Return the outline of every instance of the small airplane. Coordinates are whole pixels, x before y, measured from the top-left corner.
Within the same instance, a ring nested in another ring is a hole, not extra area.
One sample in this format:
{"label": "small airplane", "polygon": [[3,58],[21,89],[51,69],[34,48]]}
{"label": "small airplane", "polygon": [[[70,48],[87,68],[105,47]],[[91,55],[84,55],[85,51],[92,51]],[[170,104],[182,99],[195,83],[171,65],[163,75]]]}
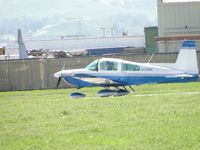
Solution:
{"label": "small airplane", "polygon": [[[129,86],[132,91],[136,91],[130,86],[137,85],[147,84],[162,83],[185,82],[190,82],[198,80],[199,73],[196,54],[195,41],[189,40],[185,40],[182,44],[182,48],[181,48],[175,63],[139,63],[113,58],[104,58],[98,59],[94,61],[84,68],[79,69],[67,70],[62,70],[54,74],[55,77],[58,78],[57,87],[59,86],[61,79],[62,79],[67,83],[74,86],[78,89],[85,87],[91,87],[100,86],[105,88],[98,92],[98,96],[102,97],[113,96],[122,96],[128,94],[129,92],[125,86]],[[85,97],[85,94],[75,92],[70,95],[71,97],[76,98],[80,98]],[[110,87],[114,87],[114,90],[110,89]]]}

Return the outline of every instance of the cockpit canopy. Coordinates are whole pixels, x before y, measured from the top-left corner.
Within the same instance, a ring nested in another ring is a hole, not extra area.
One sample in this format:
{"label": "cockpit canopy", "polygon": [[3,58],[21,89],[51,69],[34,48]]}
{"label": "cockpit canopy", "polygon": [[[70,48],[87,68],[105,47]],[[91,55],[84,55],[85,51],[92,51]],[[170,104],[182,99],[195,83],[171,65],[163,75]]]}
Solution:
{"label": "cockpit canopy", "polygon": [[101,59],[97,60],[96,60],[91,63],[86,67],[88,70],[95,71],[138,71],[140,70],[140,66],[131,62],[121,60],[121,59],[104,58]]}
{"label": "cockpit canopy", "polygon": [[114,61],[102,61],[100,62],[100,66],[99,70],[104,71],[118,71],[119,65],[119,63]]}
{"label": "cockpit canopy", "polygon": [[122,63],[122,71],[139,71],[140,70],[140,66],[135,64],[126,63]]}
{"label": "cockpit canopy", "polygon": [[92,62],[87,66],[86,65],[86,69],[93,71],[97,71],[98,69],[97,70],[98,66],[98,61],[100,60],[95,60]]}

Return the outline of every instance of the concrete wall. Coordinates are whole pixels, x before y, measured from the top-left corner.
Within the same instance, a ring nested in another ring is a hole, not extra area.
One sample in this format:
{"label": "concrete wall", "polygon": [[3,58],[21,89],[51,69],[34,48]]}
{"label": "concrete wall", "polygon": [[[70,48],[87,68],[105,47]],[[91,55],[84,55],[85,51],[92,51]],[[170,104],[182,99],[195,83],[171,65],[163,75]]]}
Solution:
{"label": "concrete wall", "polygon": [[[97,59],[99,57],[80,57],[78,58],[71,58],[55,59],[51,59],[23,60],[14,60],[0,61],[0,91],[9,91],[22,90],[45,89],[51,89],[56,87],[57,78],[56,80],[53,75],[53,74],[58,71],[62,69],[64,63],[65,65],[65,69],[79,68],[84,67],[88,64],[93,60]],[[158,62],[175,62],[177,55],[178,54],[155,54],[152,60],[151,59],[151,63]],[[127,60],[138,62],[147,62],[149,59],[151,55],[143,54],[145,55],[130,55],[116,56],[116,58],[121,58]],[[68,86],[62,81],[60,88],[67,88]],[[200,53],[198,53],[198,58],[199,66],[200,68]]]}

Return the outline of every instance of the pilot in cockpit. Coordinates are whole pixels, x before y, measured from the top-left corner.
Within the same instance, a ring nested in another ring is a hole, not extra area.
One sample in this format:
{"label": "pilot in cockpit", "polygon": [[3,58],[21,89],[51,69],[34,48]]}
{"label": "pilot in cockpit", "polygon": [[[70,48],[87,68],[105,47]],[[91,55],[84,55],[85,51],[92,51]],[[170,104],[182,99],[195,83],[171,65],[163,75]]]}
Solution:
{"label": "pilot in cockpit", "polygon": [[114,63],[112,62],[107,62],[106,66],[107,64],[107,70],[112,71],[110,70],[115,70],[114,67]]}

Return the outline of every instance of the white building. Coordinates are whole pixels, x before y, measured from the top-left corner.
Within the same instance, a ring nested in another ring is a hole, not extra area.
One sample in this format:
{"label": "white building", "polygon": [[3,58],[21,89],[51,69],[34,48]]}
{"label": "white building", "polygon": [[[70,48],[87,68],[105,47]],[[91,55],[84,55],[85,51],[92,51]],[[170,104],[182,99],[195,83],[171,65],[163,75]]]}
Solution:
{"label": "white building", "polygon": [[187,39],[191,39],[196,41],[197,48],[200,52],[200,1],[198,0],[181,0],[174,2],[175,1],[165,0],[158,0],[158,8],[158,28],[159,36],[157,39],[158,46],[159,52],[175,52],[180,49],[180,47],[182,40]]}
{"label": "white building", "polygon": [[[142,35],[140,36],[131,36],[111,37],[100,37],[90,38],[80,37],[68,38],[68,37],[60,39],[39,40],[24,40],[24,44],[25,44],[27,50],[32,50],[36,49],[37,50],[41,49],[46,50],[54,50],[83,52],[87,49],[95,49],[106,48],[125,47],[129,47],[144,48],[145,43],[144,42],[144,36]],[[0,57],[0,60],[5,59],[18,59],[19,57],[19,47],[17,42],[12,42],[11,44],[10,42],[10,47],[6,47],[6,51],[5,55]]]}
{"label": "white building", "polygon": [[144,47],[144,36],[123,36],[119,37],[105,37],[85,38],[80,38],[82,37],[76,38],[65,38],[61,39],[41,40],[29,40],[31,41],[24,40],[25,45],[28,50],[37,49],[59,50],[67,51],[76,50],[80,50],[96,48],[100,48],[117,47]]}

